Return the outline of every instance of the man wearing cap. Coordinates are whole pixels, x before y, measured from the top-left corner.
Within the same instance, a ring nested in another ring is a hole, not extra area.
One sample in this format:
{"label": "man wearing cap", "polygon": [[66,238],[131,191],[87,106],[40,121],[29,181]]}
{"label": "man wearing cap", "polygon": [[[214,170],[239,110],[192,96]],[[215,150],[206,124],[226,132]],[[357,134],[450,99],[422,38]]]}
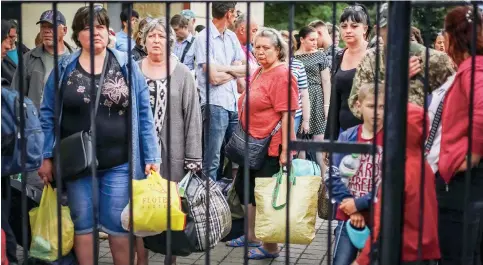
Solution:
{"label": "man wearing cap", "polygon": [[24,55],[23,59],[24,65],[24,71],[23,75],[24,83],[22,88],[19,82],[20,74],[18,70],[15,73],[12,86],[19,88],[19,91],[23,91],[24,95],[30,98],[39,109],[41,103],[44,85],[47,80],[49,75],[54,67],[54,42],[57,42],[57,52],[59,60],[63,56],[67,55],[73,52],[73,49],[63,40],[67,33],[66,19],[60,11],[57,11],[57,17],[55,20],[57,24],[57,40],[54,40],[54,15],[52,10],[49,10],[42,13],[39,20],[36,24],[40,24],[40,36],[42,40],[42,44],[33,49]]}
{"label": "man wearing cap", "polygon": [[185,17],[188,21],[188,31],[194,36],[196,35],[195,28],[196,18],[195,14],[192,10],[186,9],[181,12],[181,15]]}
{"label": "man wearing cap", "polygon": [[[410,42],[409,53],[409,74],[408,101],[423,107],[425,92],[424,93],[425,73],[424,69],[426,57],[425,55],[426,47],[415,42]],[[357,68],[352,87],[349,99],[348,98],[349,107],[355,116],[360,118],[360,114],[357,109],[355,104],[358,98],[358,94],[361,84],[375,82],[376,47],[369,49]],[[433,49],[429,49],[429,64],[428,74],[429,92],[433,91],[446,82],[447,78],[455,73],[454,64],[446,53],[440,52]],[[384,3],[380,10],[380,36],[383,43],[380,50],[379,58],[380,62],[379,67],[379,81],[384,81],[385,75],[385,47],[387,43],[388,4]],[[408,42],[411,40],[408,38]]]}

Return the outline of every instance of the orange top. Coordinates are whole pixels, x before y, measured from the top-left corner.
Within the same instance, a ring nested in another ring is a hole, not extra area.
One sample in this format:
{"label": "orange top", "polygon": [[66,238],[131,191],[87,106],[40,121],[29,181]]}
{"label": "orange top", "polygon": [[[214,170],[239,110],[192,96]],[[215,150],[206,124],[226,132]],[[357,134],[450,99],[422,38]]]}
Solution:
{"label": "orange top", "polygon": [[[298,108],[298,86],[295,78],[291,73],[286,65],[280,65],[266,72],[260,73],[261,68],[257,69],[251,79],[249,89],[249,122],[248,131],[249,135],[255,138],[262,139],[268,137],[282,117],[282,113],[291,110],[291,114],[295,114],[295,112]],[[268,155],[274,157],[279,157],[279,148],[282,143],[282,127],[272,138],[269,148]],[[245,110],[247,112],[247,103],[243,112],[242,110],[243,102],[246,96],[245,91],[239,99],[238,106],[239,119],[246,132]],[[289,73],[291,77],[291,97],[290,108],[288,103],[289,99],[288,93],[289,87]]]}

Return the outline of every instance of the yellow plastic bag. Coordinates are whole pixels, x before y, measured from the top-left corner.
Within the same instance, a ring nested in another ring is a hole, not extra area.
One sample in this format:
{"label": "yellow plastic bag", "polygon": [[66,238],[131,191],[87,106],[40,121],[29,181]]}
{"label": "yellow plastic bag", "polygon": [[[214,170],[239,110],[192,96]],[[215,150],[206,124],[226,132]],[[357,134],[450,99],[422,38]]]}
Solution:
{"label": "yellow plastic bag", "polygon": [[[150,236],[162,233],[167,230],[168,211],[167,213],[168,198],[167,193],[169,184],[171,187],[171,206],[170,210],[171,214],[171,231],[184,231],[186,222],[185,214],[182,211],[180,198],[178,192],[177,184],[174,182],[170,182],[159,175],[159,173],[153,171],[146,179],[138,180],[133,180],[133,226],[134,234],[141,237]],[[124,209],[121,215],[121,221],[124,229],[129,230],[129,211],[130,203]]]}
{"label": "yellow plastic bag", "polygon": [[[286,222],[287,174],[281,171],[270,178],[255,178],[255,185],[256,214],[255,229],[255,234],[257,238],[264,242],[271,243],[285,243],[286,239]],[[317,211],[318,192],[322,178],[319,176],[311,176],[295,177],[291,176],[290,181],[290,214],[289,218],[290,226],[290,235],[289,242],[293,244],[310,244],[315,237],[315,227]]]}
{"label": "yellow plastic bag", "polygon": [[[32,238],[30,250],[30,256],[46,261],[54,261],[60,258],[58,255],[58,230],[57,201],[57,194],[49,183],[44,188],[39,206],[29,211],[30,223],[32,235]],[[65,256],[71,251],[74,243],[74,225],[71,218],[70,209],[66,206],[61,206],[62,238],[62,255]]]}

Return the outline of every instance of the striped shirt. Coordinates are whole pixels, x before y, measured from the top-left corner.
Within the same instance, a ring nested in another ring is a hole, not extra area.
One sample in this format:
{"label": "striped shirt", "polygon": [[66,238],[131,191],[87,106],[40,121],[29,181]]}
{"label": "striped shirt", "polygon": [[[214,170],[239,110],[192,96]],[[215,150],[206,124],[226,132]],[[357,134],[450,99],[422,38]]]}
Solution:
{"label": "striped shirt", "polygon": [[298,101],[299,105],[299,109],[295,112],[295,117],[298,117],[302,115],[302,105],[301,94],[300,90],[309,88],[308,87],[307,75],[305,69],[305,68],[303,64],[300,60],[293,58],[292,57],[292,62],[291,69],[292,73],[295,77],[297,80],[297,82],[299,90],[299,99]]}

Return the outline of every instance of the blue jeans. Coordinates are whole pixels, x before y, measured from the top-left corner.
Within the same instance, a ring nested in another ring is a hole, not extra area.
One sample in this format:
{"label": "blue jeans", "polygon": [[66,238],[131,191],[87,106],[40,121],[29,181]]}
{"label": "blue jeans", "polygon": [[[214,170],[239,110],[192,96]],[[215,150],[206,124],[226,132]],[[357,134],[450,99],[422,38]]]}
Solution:
{"label": "blue jeans", "polygon": [[[128,188],[130,178],[129,176],[128,163],[126,163],[107,170],[98,171],[97,175],[98,185],[98,204],[99,229],[110,235],[126,235],[129,233],[121,226],[121,213],[128,203],[130,198]],[[84,177],[77,180],[66,182],[67,189],[68,203],[74,225],[75,234],[88,234],[93,232],[94,228],[92,190],[92,177]]]}
{"label": "blue jeans", "polygon": [[351,242],[347,233],[346,226],[346,221],[339,221],[335,231],[335,244],[333,261],[332,265],[350,265],[355,260],[357,256],[358,250]]}
{"label": "blue jeans", "polygon": [[[215,181],[218,179],[218,170],[220,166],[221,149],[223,144],[228,142],[238,122],[238,116],[237,112],[226,110],[222,107],[214,105],[205,105],[202,107],[203,121],[203,172],[208,176]],[[208,123],[208,114],[210,120]]]}

